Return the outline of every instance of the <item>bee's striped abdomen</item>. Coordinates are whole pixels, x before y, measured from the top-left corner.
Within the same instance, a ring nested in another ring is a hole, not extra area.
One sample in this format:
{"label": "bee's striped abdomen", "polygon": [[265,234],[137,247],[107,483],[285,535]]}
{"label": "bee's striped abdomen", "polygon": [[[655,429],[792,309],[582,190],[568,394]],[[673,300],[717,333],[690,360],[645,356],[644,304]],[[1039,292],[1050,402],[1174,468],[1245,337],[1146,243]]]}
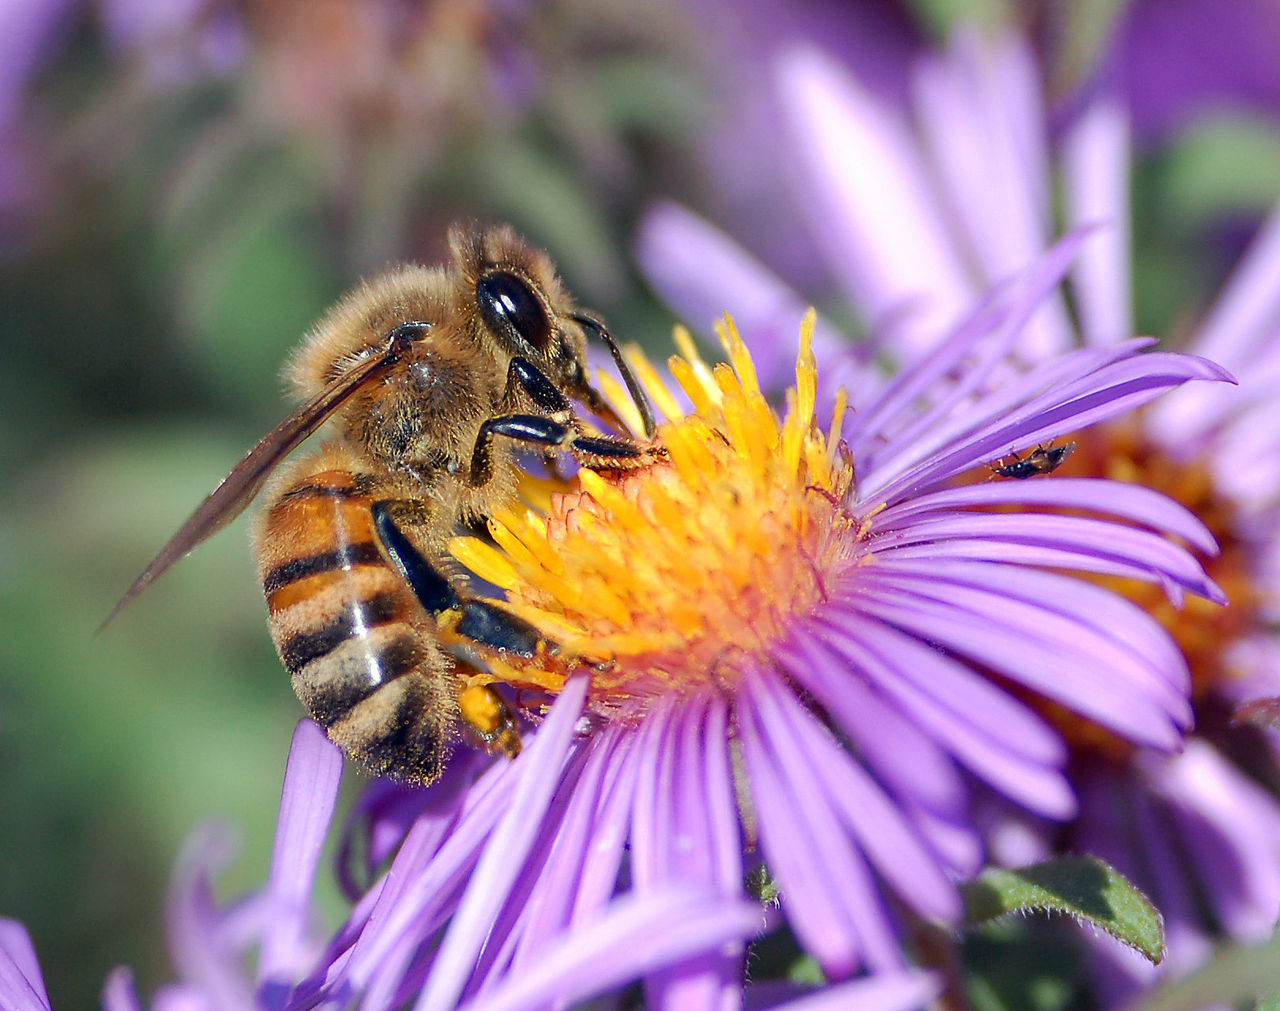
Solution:
{"label": "bee's striped abdomen", "polygon": [[259,539],[259,569],[269,611],[272,638],[297,693],[315,719],[325,727],[332,740],[376,773],[417,781],[434,780],[441,766],[451,714],[455,708],[453,660],[441,651],[423,625],[425,616],[410,589],[388,564],[378,545],[371,515],[372,505],[387,492],[378,479],[337,468],[300,474],[275,497],[262,522]]}

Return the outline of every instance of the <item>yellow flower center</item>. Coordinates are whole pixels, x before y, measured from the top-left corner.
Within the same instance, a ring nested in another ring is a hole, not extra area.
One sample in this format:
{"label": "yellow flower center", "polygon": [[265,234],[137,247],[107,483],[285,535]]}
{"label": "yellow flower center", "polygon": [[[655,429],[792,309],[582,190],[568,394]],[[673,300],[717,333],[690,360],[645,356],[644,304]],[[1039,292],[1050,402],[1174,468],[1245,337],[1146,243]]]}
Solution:
{"label": "yellow flower center", "polygon": [[[639,718],[657,696],[701,691],[711,686],[731,691],[743,670],[785,638],[792,623],[821,605],[831,575],[854,563],[859,539],[855,521],[842,507],[854,476],[846,450],[819,430],[815,420],[816,366],[811,350],[813,316],[802,327],[801,350],[785,417],[780,419],[759,389],[750,356],[730,320],[720,333],[731,363],[707,368],[686,332],[676,331],[681,355],[670,360],[671,373],[692,402],[693,412],[685,414],[649,364],[638,356],[635,364],[650,395],[667,420],[655,437],[667,453],[664,461],[620,477],[580,470],[572,488],[547,495],[541,508],[507,512],[490,523],[490,533],[501,551],[475,539],[458,538],[451,545],[454,555],[474,572],[505,590],[507,608],[536,626],[556,648],[529,661],[508,655],[486,656],[494,679],[555,692],[573,670],[590,670],[592,709],[608,717]],[[605,391],[621,414],[629,408],[616,384],[604,382]],[[831,429],[838,432],[842,401]]]}

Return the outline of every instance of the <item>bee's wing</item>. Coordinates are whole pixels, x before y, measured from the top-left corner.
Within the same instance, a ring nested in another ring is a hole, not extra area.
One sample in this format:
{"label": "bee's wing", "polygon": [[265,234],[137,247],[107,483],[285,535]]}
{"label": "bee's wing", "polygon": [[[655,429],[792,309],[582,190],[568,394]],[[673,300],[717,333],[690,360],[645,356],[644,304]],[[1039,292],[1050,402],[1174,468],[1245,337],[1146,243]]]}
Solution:
{"label": "bee's wing", "polygon": [[352,395],[367,383],[377,378],[398,360],[401,349],[394,343],[380,354],[371,355],[331,382],[313,398],[298,408],[259,441],[208,496],[122,596],[100,628],[110,623],[121,610],[178,560],[243,512],[275,468],[287,455],[312,434]]}

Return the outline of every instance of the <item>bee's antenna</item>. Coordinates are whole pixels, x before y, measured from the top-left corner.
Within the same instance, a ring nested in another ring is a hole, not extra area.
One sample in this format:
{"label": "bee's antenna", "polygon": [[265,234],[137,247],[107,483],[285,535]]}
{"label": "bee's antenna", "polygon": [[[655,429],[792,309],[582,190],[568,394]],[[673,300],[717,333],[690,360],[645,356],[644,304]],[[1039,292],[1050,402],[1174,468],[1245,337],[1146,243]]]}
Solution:
{"label": "bee's antenna", "polygon": [[640,413],[646,438],[652,440],[657,428],[652,406],[648,398],[617,343],[601,321],[587,314],[578,313],[569,317],[575,322],[589,330],[606,344],[615,362],[633,401]]}

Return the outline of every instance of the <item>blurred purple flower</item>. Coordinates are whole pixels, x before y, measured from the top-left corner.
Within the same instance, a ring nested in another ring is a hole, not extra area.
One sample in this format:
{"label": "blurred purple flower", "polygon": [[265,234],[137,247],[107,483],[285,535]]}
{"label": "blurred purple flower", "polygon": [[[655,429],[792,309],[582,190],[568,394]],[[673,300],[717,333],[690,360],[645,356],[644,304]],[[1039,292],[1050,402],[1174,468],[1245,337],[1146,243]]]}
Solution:
{"label": "blurred purple flower", "polygon": [[[1190,346],[1241,375],[1240,390],[1182,390],[1126,425],[1107,425],[1078,437],[1082,445],[1060,473],[1120,476],[1165,490],[1202,515],[1224,549],[1208,571],[1232,596],[1231,608],[1173,611],[1151,594],[1130,588],[1128,594],[1167,624],[1190,661],[1200,736],[1175,756],[1121,746],[1109,734],[1073,733],[1073,777],[1083,806],[1066,845],[1099,853],[1136,881],[1166,914],[1171,956],[1159,971],[1104,942],[1101,949],[1139,979],[1184,970],[1204,954],[1215,932],[1253,940],[1268,934],[1280,904],[1280,807],[1273,750],[1249,731],[1228,727],[1229,710],[1246,699],[1280,693],[1280,641],[1273,632],[1280,602],[1280,340],[1280,209],[1276,210]],[[1014,352],[1030,364],[1079,345],[1099,352],[1125,346],[1132,332],[1128,223],[1129,122],[1119,95],[1100,87],[1052,147],[1033,54],[1015,38],[986,40],[962,33],[948,52],[924,57],[916,69],[916,102],[908,114],[882,102],[827,58],[809,49],[778,54],[778,78],[805,192],[813,194],[814,233],[854,303],[871,323],[875,351],[907,364],[929,354],[921,342],[933,321],[954,319],[977,289],[1004,278],[1047,246],[1054,229],[1051,200],[1053,162],[1060,166],[1068,227],[1095,226],[1072,270],[1075,322],[1057,299],[1043,305]],[[696,242],[714,271],[698,298],[749,309],[763,324],[801,298],[746,264],[749,255],[685,211],[664,205],[649,215],[639,252],[658,289],[670,294],[681,312],[703,314],[711,307],[672,283],[672,260]],[[1126,990],[1117,972],[1102,974],[1108,997],[1119,999]],[[1025,843],[1008,858],[1025,861],[1045,846]],[[1109,605],[1108,621],[1125,622],[1124,609]]]}
{"label": "blurred purple flower", "polygon": [[188,83],[211,76],[221,76],[238,67],[245,54],[246,40],[243,21],[235,6],[226,0],[98,0],[97,7],[104,39],[118,58],[129,57],[136,61],[151,87]]}

